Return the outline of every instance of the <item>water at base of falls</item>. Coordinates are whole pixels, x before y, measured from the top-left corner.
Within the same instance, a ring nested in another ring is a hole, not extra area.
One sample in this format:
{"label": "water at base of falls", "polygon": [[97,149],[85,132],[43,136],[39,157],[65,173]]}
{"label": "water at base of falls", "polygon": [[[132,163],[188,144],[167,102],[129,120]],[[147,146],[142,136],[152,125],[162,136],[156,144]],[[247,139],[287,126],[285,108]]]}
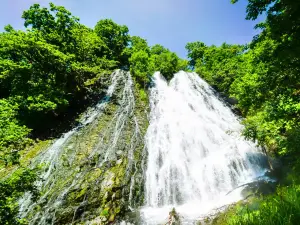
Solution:
{"label": "water at base of falls", "polygon": [[141,211],[143,224],[165,224],[168,220],[169,213],[174,206],[181,217],[183,224],[189,224],[217,208],[237,201],[242,199],[239,186],[251,182],[264,175],[266,171],[265,160],[264,156],[254,143],[244,140],[241,136],[242,127],[239,120],[233,113],[230,108],[217,97],[207,83],[194,73],[187,73],[182,71],[174,75],[173,79],[168,84],[159,73],[155,73],[154,78],[155,86],[151,89],[150,98],[150,124],[145,138],[148,157],[146,175],[146,191],[145,196],[146,204]]}

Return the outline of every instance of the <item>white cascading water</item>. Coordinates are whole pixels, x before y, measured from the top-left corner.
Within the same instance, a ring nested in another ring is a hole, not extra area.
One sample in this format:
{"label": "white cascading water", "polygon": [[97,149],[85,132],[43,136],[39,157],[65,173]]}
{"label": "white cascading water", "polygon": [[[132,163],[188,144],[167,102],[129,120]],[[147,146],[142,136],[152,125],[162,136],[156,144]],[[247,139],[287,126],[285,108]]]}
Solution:
{"label": "white cascading water", "polygon": [[189,224],[217,208],[242,199],[240,191],[235,188],[252,181],[265,174],[266,170],[263,166],[264,156],[254,143],[246,140],[241,137],[242,124],[226,104],[219,100],[210,86],[195,73],[187,73],[182,71],[174,75],[169,85],[158,72],[154,74],[154,81],[155,85],[150,91],[150,123],[146,136],[146,145],[148,152],[148,158],[146,174],[146,205],[142,210],[143,224],[165,224],[168,220],[168,214],[174,206],[185,224]]}
{"label": "white cascading water", "polygon": [[[120,136],[128,123],[133,122],[133,129],[130,134],[131,140],[128,152],[128,165],[126,169],[128,172],[127,176],[131,176],[130,187],[134,185],[134,175],[131,174],[132,169],[135,165],[134,158],[134,152],[138,144],[143,141],[140,131],[136,116],[134,113],[135,103],[133,84],[130,73],[118,70],[111,75],[111,84],[106,93],[106,97],[92,109],[85,113],[79,126],[66,133],[60,138],[55,141],[48,149],[37,157],[33,162],[32,167],[40,164],[44,164],[48,165],[41,175],[41,180],[38,187],[44,192],[37,202],[32,202],[31,195],[27,193],[20,200],[20,217],[25,218],[36,208],[38,204],[43,204],[43,208],[39,211],[29,220],[29,224],[39,224],[43,225],[50,224],[54,224],[56,211],[65,201],[66,196],[72,188],[79,184],[84,176],[84,171],[79,170],[73,171],[64,165],[64,155],[67,159],[69,164],[72,165],[74,159],[78,153],[77,146],[74,146],[74,141],[80,133],[80,129],[86,126],[90,129],[98,124],[99,120],[108,104],[110,99],[116,91],[120,90],[120,100],[116,111],[104,132],[99,135],[99,140],[93,148],[89,155],[88,160],[94,157],[97,153],[101,156],[97,162],[99,168],[103,163],[113,159],[116,154],[116,146]],[[70,176],[74,178],[71,183],[66,183],[57,194],[51,189],[57,186],[61,176],[66,178]],[[131,204],[132,193],[130,188],[129,199],[129,204]],[[105,145],[104,138],[109,138],[109,142]]]}
{"label": "white cascading water", "polygon": [[[81,127],[86,125],[94,121],[96,117],[100,116],[108,101],[102,101],[89,111],[85,113],[81,122],[79,126],[75,128],[64,134],[51,145],[44,153],[39,156],[35,160],[32,165],[33,168],[40,164],[46,164],[50,165],[46,169],[40,176],[41,180],[38,183],[39,188],[47,186],[51,182],[55,181],[55,177],[56,173],[55,172],[56,168],[59,163],[61,156],[63,153],[64,149],[63,147],[73,135],[75,135],[77,130]],[[35,207],[36,203],[32,203],[31,196],[28,192],[19,200],[20,208],[20,217],[23,218]],[[109,99],[112,95],[120,77],[119,75],[119,71],[112,74],[111,84],[108,89],[105,96]],[[47,196],[47,191],[41,199],[45,199]],[[68,190],[67,190],[61,194],[62,198]],[[40,221],[40,225],[44,223],[44,221]],[[59,199],[56,201],[58,202],[61,200]]]}

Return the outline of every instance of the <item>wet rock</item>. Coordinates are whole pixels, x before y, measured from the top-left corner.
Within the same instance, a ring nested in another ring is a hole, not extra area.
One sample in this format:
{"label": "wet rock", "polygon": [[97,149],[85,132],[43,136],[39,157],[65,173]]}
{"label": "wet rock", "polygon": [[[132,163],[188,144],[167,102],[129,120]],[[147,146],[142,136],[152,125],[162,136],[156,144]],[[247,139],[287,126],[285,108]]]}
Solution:
{"label": "wet rock", "polygon": [[267,195],[275,192],[276,188],[276,182],[268,181],[264,180],[261,180],[257,181],[247,184],[241,193],[244,198],[248,198],[252,196],[254,196]]}
{"label": "wet rock", "polygon": [[169,213],[169,215],[168,222],[165,224],[172,225],[178,225],[182,224],[180,222],[180,218],[178,213],[176,211],[174,207]]}
{"label": "wet rock", "polygon": [[[47,211],[52,219],[54,224],[76,224],[84,222],[87,224],[107,224],[121,220],[125,217],[126,213],[130,211],[129,206],[136,207],[140,206],[143,202],[144,191],[143,187],[142,164],[144,144],[143,137],[147,129],[148,123],[146,105],[142,102],[138,96],[139,91],[134,90],[134,84],[128,88],[129,83],[129,77],[123,73],[118,75],[119,79],[116,86],[116,90],[110,102],[106,101],[105,110],[99,112],[95,119],[85,126],[82,125],[76,132],[63,141],[55,150],[55,168],[51,170],[42,187],[42,196],[36,203],[32,203],[32,207],[27,207],[28,210],[27,217],[30,220],[36,217],[34,223],[37,224],[45,225],[44,221],[41,222]],[[127,84],[126,92],[124,88]]]}

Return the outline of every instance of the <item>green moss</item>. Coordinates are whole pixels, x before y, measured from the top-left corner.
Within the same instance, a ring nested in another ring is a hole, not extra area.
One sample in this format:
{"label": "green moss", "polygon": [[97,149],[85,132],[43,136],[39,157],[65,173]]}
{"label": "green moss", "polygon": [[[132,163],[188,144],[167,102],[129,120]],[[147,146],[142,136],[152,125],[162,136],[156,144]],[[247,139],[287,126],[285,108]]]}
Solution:
{"label": "green moss", "polygon": [[[52,142],[51,140],[47,140],[43,141],[37,141],[20,152],[21,157],[20,160],[20,165],[23,166],[28,166],[35,157],[43,151],[45,150],[49,147]],[[8,176],[20,166],[18,165],[10,165],[12,166],[0,168],[0,180],[1,178],[5,178]]]}
{"label": "green moss", "polygon": [[148,101],[148,96],[144,89],[140,89],[139,92],[139,96],[141,101],[146,102]]}
{"label": "green moss", "polygon": [[109,215],[109,208],[105,208],[104,211],[103,209],[100,215],[101,216],[108,217]]}
{"label": "green moss", "polygon": [[110,214],[109,221],[109,222],[113,222],[115,219],[115,215],[113,213],[111,216]]}
{"label": "green moss", "polygon": [[81,189],[82,190],[78,193],[80,194],[77,194],[76,199],[79,200],[77,199],[82,199],[82,197],[86,194],[87,188],[86,186],[85,188]]}
{"label": "green moss", "polygon": [[94,181],[101,176],[102,172],[100,168],[97,168],[92,171],[94,172],[89,173],[88,177],[88,181],[87,182],[89,183],[93,181]]}
{"label": "green moss", "polygon": [[26,165],[40,153],[44,150],[45,150],[49,147],[52,142],[51,140],[47,140],[43,141],[39,141],[34,144],[34,145],[27,149],[21,152],[22,158],[21,156],[21,160],[20,160],[22,165]]}
{"label": "green moss", "polygon": [[[74,224],[80,224],[81,218],[85,218],[94,219],[97,214],[104,225],[111,223],[122,218],[128,210],[128,200],[132,176],[138,174],[133,194],[133,200],[137,206],[141,205],[143,200],[143,191],[141,175],[142,161],[144,145],[143,138],[146,132],[148,125],[147,117],[148,103],[147,95],[145,91],[136,89],[135,94],[135,108],[134,115],[137,119],[141,136],[134,137],[134,133],[136,124],[131,116],[125,120],[114,150],[110,156],[110,160],[99,164],[104,158],[107,150],[111,145],[116,122],[115,117],[116,113],[122,106],[116,103],[109,103],[101,116],[88,125],[80,129],[78,133],[70,137],[64,145],[59,159],[53,172],[53,180],[49,183],[51,186],[50,190],[46,187],[42,191],[43,197],[52,201],[63,196],[64,200],[60,206],[54,210],[58,212],[55,215],[56,220],[62,224],[70,223],[74,216]],[[41,203],[31,214],[32,217],[40,211],[44,211],[45,203]],[[134,159],[129,158],[128,153],[133,147]],[[80,210],[76,211],[84,202],[84,212]],[[120,101],[120,98],[113,101],[116,102]],[[117,89],[122,92],[121,88]],[[118,98],[118,93],[115,98]]]}

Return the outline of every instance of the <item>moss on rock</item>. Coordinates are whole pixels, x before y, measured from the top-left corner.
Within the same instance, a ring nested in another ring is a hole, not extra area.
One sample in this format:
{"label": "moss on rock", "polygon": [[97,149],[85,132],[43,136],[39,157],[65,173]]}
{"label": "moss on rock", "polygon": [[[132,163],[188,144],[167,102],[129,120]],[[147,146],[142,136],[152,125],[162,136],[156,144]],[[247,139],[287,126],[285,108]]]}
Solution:
{"label": "moss on rock", "polygon": [[[123,218],[129,210],[129,206],[133,207],[137,207],[143,204],[143,183],[142,164],[144,155],[144,138],[148,125],[147,115],[148,111],[148,104],[145,96],[145,92],[134,88],[128,89],[128,79],[124,73],[124,78],[120,78],[120,82],[116,86],[116,90],[109,103],[106,104],[105,109],[100,112],[93,122],[79,129],[64,142],[57,152],[57,161],[52,165],[49,177],[48,176],[42,189],[42,195],[38,202],[32,205],[27,216],[32,224],[42,224],[43,220],[47,217],[47,223],[60,224],[91,224],[99,222],[101,224],[110,224]],[[127,85],[127,89],[123,88]]]}
{"label": "moss on rock", "polygon": [[[51,140],[45,140],[43,141],[39,140],[34,141],[31,145],[27,146],[24,150],[20,151],[21,158],[20,159],[20,165],[24,166],[29,166],[34,158],[38,156],[38,155],[49,147],[52,142]],[[19,165],[12,165],[9,167],[5,167],[1,168],[0,166],[0,179],[8,177],[13,172],[20,167],[19,166]]]}

